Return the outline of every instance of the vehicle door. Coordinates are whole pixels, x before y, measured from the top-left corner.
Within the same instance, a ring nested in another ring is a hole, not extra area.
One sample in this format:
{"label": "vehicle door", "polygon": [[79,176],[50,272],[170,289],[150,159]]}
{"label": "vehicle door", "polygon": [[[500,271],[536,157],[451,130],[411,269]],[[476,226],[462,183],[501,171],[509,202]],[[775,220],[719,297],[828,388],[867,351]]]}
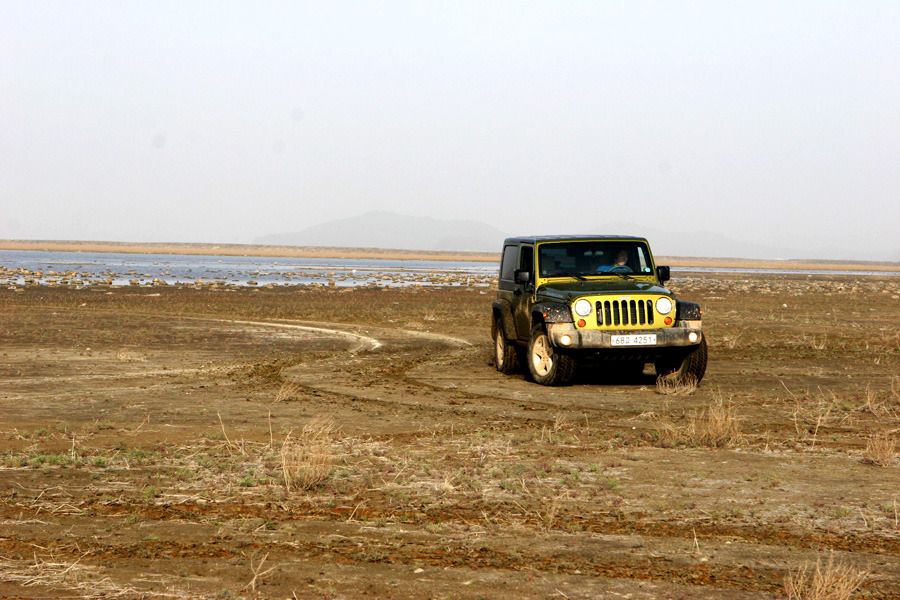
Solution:
{"label": "vehicle door", "polygon": [[526,340],[530,337],[531,327],[531,313],[534,297],[535,282],[534,253],[534,246],[529,244],[522,244],[519,249],[518,264],[514,274],[513,296],[515,300],[511,301],[516,327],[518,340]]}
{"label": "vehicle door", "polygon": [[[514,314],[514,308],[518,303],[518,296],[516,296],[515,273],[519,263],[519,246],[516,244],[509,244],[504,246],[502,254],[498,284],[498,299],[507,302],[511,310],[510,315]],[[513,322],[506,325],[515,329],[514,317]]]}

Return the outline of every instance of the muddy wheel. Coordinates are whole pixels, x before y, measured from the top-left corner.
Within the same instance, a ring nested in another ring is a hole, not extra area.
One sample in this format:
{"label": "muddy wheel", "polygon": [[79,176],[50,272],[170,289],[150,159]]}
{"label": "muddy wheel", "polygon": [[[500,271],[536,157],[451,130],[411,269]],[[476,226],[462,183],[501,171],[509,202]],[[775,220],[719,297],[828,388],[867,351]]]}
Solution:
{"label": "muddy wheel", "polygon": [[515,345],[506,339],[502,321],[495,320],[493,323],[494,353],[495,366],[498,371],[505,374],[513,374],[518,372],[520,368],[519,354]]}
{"label": "muddy wheel", "polygon": [[561,352],[552,346],[549,338],[543,326],[536,324],[532,330],[527,353],[527,361],[530,373],[535,382],[545,385],[564,385],[569,383],[573,376],[575,368],[575,360],[571,355]]}
{"label": "muddy wheel", "polygon": [[692,383],[699,384],[705,373],[708,357],[708,351],[705,336],[703,336],[699,345],[687,354],[669,359],[661,359],[655,362],[655,366],[658,377],[663,377],[675,383],[688,384]]}

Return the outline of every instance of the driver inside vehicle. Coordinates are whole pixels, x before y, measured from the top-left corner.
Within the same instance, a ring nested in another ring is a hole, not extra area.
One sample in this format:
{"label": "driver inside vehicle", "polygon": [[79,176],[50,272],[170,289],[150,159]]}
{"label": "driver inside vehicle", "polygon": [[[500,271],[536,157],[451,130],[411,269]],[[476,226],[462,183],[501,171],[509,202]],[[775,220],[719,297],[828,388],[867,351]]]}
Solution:
{"label": "driver inside vehicle", "polygon": [[631,272],[632,270],[628,265],[629,255],[627,249],[621,249],[616,255],[615,262],[611,265],[601,265],[597,267],[596,272]]}

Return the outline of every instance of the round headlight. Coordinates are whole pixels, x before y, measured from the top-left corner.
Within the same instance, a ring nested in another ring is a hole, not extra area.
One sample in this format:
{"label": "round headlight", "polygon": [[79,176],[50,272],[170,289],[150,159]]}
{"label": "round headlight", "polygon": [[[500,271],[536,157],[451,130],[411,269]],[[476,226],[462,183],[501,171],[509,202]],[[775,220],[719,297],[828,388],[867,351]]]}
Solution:
{"label": "round headlight", "polygon": [[670,313],[673,307],[673,303],[670,299],[666,297],[661,297],[656,302],[656,309],[658,313],[662,314],[666,314]]}
{"label": "round headlight", "polygon": [[591,314],[592,308],[591,302],[585,299],[581,299],[575,302],[574,308],[575,312],[580,316],[584,317]]}

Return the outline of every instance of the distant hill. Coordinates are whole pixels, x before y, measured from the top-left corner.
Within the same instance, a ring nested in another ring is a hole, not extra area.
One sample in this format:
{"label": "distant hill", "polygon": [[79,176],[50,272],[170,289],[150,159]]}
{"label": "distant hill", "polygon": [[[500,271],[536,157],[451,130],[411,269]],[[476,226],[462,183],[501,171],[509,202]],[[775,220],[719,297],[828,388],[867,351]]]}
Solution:
{"label": "distant hill", "polygon": [[777,259],[806,258],[798,256],[799,252],[795,249],[770,247],[766,245],[739,241],[717,233],[709,232],[671,232],[638,225],[618,223],[606,225],[601,231],[619,234],[634,235],[647,238],[655,255],[728,258]]}
{"label": "distant hill", "polygon": [[504,232],[492,226],[472,220],[448,220],[402,215],[386,211],[372,211],[364,214],[315,225],[297,232],[273,234],[255,238],[253,244],[289,246],[359,247],[382,248],[406,250],[499,252],[503,239],[512,235],[539,235],[547,233],[620,234],[647,237],[655,254],[673,256],[755,258],[759,259],[798,258],[796,250],[769,247],[759,244],[741,242],[720,234],[705,232],[686,233],[664,231],[629,223],[610,223],[586,231],[575,228],[568,232],[548,231]]}
{"label": "distant hill", "polygon": [[850,235],[843,238],[827,237],[822,239],[821,245],[801,245],[787,233],[781,237],[781,243],[765,244],[741,241],[713,232],[671,232],[633,224],[618,223],[605,225],[600,231],[637,235],[648,238],[655,255],[697,257],[764,259],[782,259],[843,261],[890,262],[900,260],[900,251],[890,252],[879,251],[857,242]]}
{"label": "distant hill", "polygon": [[514,235],[569,234],[615,234],[640,236],[648,239],[655,254],[660,256],[725,258],[900,261],[900,251],[883,256],[870,253],[847,240],[828,239],[828,246],[799,248],[740,241],[714,232],[679,232],[665,231],[632,223],[606,223],[587,230],[573,225],[572,230],[523,231],[505,232],[490,225],[472,220],[448,220],[402,215],[386,211],[373,211],[364,214],[319,224],[293,233],[278,233],[255,238],[252,243],[268,245],[371,248],[406,250],[472,252],[499,252],[504,238]]}
{"label": "distant hill", "polygon": [[341,219],[309,227],[298,232],[274,234],[255,238],[252,243],[259,244],[293,246],[364,247],[400,249],[404,250],[483,251],[498,252],[506,235],[503,231],[486,224],[470,220],[441,220],[432,218],[407,216],[385,211],[373,211],[358,216]]}

